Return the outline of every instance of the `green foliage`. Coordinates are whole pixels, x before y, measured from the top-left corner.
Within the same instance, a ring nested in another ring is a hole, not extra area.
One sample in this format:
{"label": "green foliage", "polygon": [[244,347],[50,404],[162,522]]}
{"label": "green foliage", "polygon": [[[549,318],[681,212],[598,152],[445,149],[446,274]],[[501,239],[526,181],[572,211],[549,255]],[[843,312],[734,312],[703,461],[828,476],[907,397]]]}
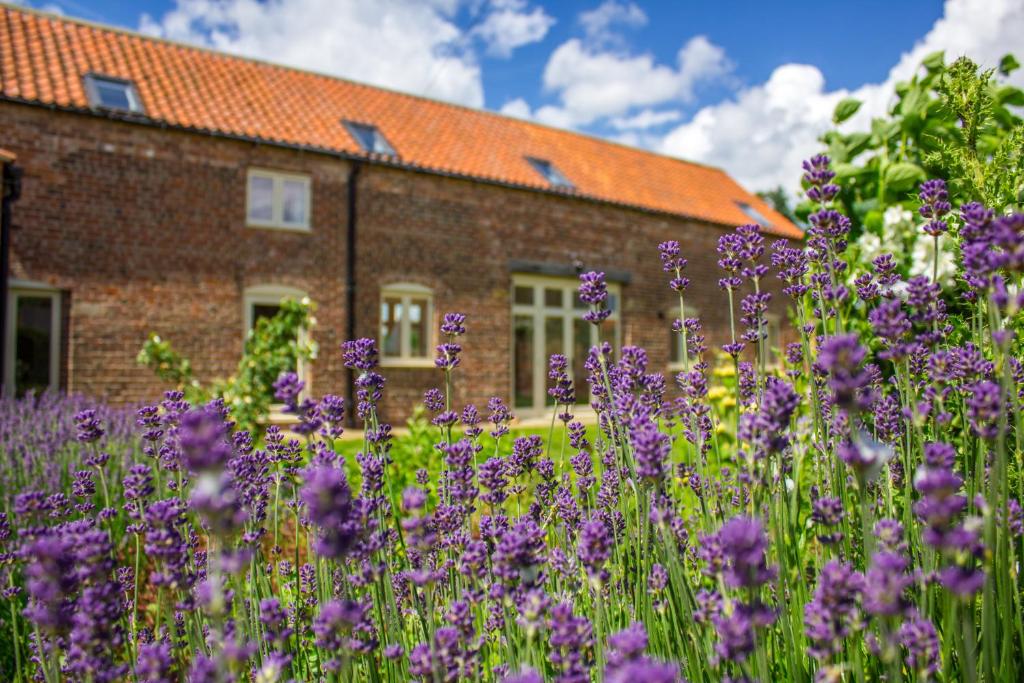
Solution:
{"label": "green foliage", "polygon": [[[866,229],[881,227],[884,209],[894,206],[916,209],[916,186],[926,178],[944,178],[950,183],[951,201],[956,206],[974,199],[999,208],[1019,205],[1024,199],[1024,123],[1015,107],[1024,106],[1024,91],[1001,80],[1019,66],[1013,55],[1004,56],[998,70],[981,70],[969,59],[961,58],[947,65],[941,51],[926,56],[914,78],[896,84],[893,103],[886,116],[872,120],[870,130],[846,133],[834,128],[821,138],[837,172],[836,183],[842,188],[838,202],[853,222],[852,237],[856,238]],[[837,124],[847,121],[859,110],[860,102],[847,98],[838,103],[832,119]],[[805,202],[796,208],[797,217],[804,219],[814,207]]]}
{"label": "green foliage", "polygon": [[756,193],[758,197],[765,201],[777,211],[792,221],[796,222],[797,218],[790,204],[789,198],[785,190],[782,186],[778,186],[772,189],[760,191]]}
{"label": "green foliage", "polygon": [[149,367],[161,380],[173,384],[185,393],[190,402],[201,403],[214,398],[221,398],[231,407],[236,420],[242,428],[251,429],[268,415],[273,399],[273,384],[281,373],[297,370],[299,363],[316,357],[316,346],[309,334],[316,322],[313,316],[315,305],[307,300],[282,299],[278,313],[271,318],[259,318],[246,339],[243,353],[235,373],[226,379],[215,380],[209,387],[204,387],[194,376],[190,361],[159,336],[152,333],[137,356],[138,363]]}

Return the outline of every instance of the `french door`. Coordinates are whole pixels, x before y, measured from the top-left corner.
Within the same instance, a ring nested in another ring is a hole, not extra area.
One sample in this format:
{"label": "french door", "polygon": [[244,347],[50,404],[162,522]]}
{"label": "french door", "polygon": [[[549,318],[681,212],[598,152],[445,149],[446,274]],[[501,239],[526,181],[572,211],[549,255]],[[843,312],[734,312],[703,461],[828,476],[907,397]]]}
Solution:
{"label": "french door", "polygon": [[599,328],[582,319],[587,307],[577,296],[578,279],[528,275],[516,275],[512,280],[512,398],[519,415],[539,414],[554,403],[548,393],[548,360],[552,354],[563,354],[568,360],[575,384],[577,403],[584,404],[589,402],[584,365],[591,347],[602,341],[610,341],[616,354],[620,344],[620,291],[617,284],[610,283],[608,305],[613,313]]}

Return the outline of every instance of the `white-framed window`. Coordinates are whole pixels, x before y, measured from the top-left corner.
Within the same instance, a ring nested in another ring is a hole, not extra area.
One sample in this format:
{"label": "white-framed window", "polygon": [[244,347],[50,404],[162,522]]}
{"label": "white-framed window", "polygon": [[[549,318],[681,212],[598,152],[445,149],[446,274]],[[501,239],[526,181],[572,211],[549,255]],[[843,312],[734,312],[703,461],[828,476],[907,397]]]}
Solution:
{"label": "white-framed window", "polygon": [[[670,322],[669,329],[669,371],[678,372],[684,370],[685,366],[683,362],[683,339],[682,334],[673,330]],[[678,319],[680,314],[680,310],[678,306],[674,306],[666,311],[667,318],[671,321]],[[687,318],[700,318],[698,309],[688,304],[685,309]]]}
{"label": "white-framed window", "polygon": [[8,292],[4,369],[4,384],[13,395],[19,396],[31,391],[59,390],[60,376],[61,328],[61,293],[47,286],[35,283],[11,281]]}
{"label": "white-framed window", "polygon": [[613,313],[598,327],[582,319],[589,307],[578,299],[578,278],[531,275],[514,275],[512,283],[512,335],[511,344],[512,376],[512,403],[521,413],[542,412],[554,402],[548,394],[548,362],[551,354],[562,354],[567,358],[575,385],[577,403],[584,404],[589,402],[584,364],[591,348],[600,341],[610,341],[616,358],[621,345],[621,289],[617,283],[609,282],[607,306]]}
{"label": "white-framed window", "polygon": [[124,79],[96,74],[87,74],[84,78],[85,90],[92,106],[135,113],[143,113],[141,100],[132,82]]}
{"label": "white-framed window", "polygon": [[379,341],[382,364],[390,366],[433,367],[433,291],[424,286],[413,283],[396,283],[382,287],[380,303],[380,326]]}
{"label": "white-framed window", "polygon": [[[243,345],[261,318],[272,318],[280,311],[282,300],[289,299],[300,301],[307,297],[306,292],[297,288],[283,285],[263,284],[246,288],[243,294]],[[309,392],[311,380],[311,369],[308,361],[303,358],[298,358],[294,370],[306,384],[304,393]],[[309,330],[299,330],[299,344],[305,344],[308,340]]]}
{"label": "white-framed window", "polygon": [[354,122],[346,120],[342,122],[350,134],[364,151],[389,156],[395,156],[396,152],[380,130],[376,126],[368,124]]}
{"label": "white-framed window", "polygon": [[306,231],[311,230],[311,184],[310,177],[306,175],[252,168],[248,170],[247,178],[246,209],[247,225],[251,227]]}

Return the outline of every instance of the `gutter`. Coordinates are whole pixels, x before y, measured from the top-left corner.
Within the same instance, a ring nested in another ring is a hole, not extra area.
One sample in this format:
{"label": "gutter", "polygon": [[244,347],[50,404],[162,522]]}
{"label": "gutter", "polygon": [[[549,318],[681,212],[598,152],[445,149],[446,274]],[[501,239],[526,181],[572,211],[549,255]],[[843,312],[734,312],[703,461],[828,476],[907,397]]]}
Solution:
{"label": "gutter", "polygon": [[[347,178],[346,264],[346,323],[344,340],[356,340],[356,323],[357,283],[356,279],[357,215],[357,182],[363,164],[359,161],[353,161]],[[355,426],[355,412],[356,400],[355,381],[356,377],[354,369],[348,369],[346,419],[348,426]]]}
{"label": "gutter", "polygon": [[7,323],[8,319],[8,291],[10,264],[10,234],[12,218],[12,205],[20,198],[22,169],[14,164],[16,156],[0,149],[0,163],[2,163],[2,182],[2,200],[0,200],[0,396],[7,394],[5,379],[7,375],[5,365],[7,354],[6,348],[8,337]]}

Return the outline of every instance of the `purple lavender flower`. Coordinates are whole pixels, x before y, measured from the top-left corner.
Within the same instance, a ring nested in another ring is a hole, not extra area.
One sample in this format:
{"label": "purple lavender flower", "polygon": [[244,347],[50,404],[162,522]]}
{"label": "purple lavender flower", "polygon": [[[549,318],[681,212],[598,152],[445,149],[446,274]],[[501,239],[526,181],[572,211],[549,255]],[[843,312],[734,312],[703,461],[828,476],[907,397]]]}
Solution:
{"label": "purple lavender flower", "polygon": [[670,287],[675,291],[680,293],[684,292],[689,284],[689,279],[680,275],[687,265],[687,259],[681,257],[680,242],[673,240],[663,242],[658,245],[659,254],[663,265],[663,270],[674,275],[670,282]]}
{"label": "purple lavender flower", "polygon": [[346,368],[368,371],[376,367],[378,363],[378,353],[375,340],[368,338],[362,338],[357,340],[344,341],[342,345],[343,363]]}
{"label": "purple lavender flower", "polygon": [[599,585],[607,580],[608,574],[605,565],[610,556],[612,548],[612,539],[604,520],[595,515],[585,522],[580,528],[577,553],[591,580]]}
{"label": "purple lavender flower", "polygon": [[1002,409],[1002,402],[1001,391],[998,385],[988,380],[983,380],[966,387],[969,395],[967,403],[971,427],[975,434],[983,438],[992,439],[998,435],[1000,430],[1000,417]]}
{"label": "purple lavender flower", "polygon": [[99,420],[95,409],[87,409],[79,412],[74,416],[77,432],[77,440],[82,443],[96,443],[105,433]]}
{"label": "purple lavender flower", "polygon": [[605,273],[590,271],[580,275],[579,297],[582,302],[589,305],[590,309],[583,316],[586,321],[598,325],[611,315],[611,310],[606,307],[608,296],[607,286],[605,280]]}
{"label": "purple lavender flower", "polygon": [[861,366],[868,352],[860,343],[857,334],[845,334],[826,338],[820,345],[817,363],[830,377],[829,384],[839,405],[845,407],[853,407],[858,393],[868,385],[870,377]]}
{"label": "purple lavender flower", "polygon": [[930,680],[938,670],[941,663],[940,646],[938,635],[931,621],[921,615],[915,610],[900,626],[897,636],[907,653],[904,660],[910,670],[916,673],[916,680]]}
{"label": "purple lavender flower", "polygon": [[768,566],[766,558],[767,540],[761,523],[756,519],[744,517],[734,517],[726,522],[716,535],[721,546],[724,559],[724,573],[727,586],[735,588],[756,588],[773,579],[775,575],[775,569]]}
{"label": "purple lavender flower", "polygon": [[466,315],[461,313],[446,313],[443,318],[442,324],[440,329],[442,334],[451,337],[455,337],[463,335],[467,332],[465,325]]}
{"label": "purple lavender flower", "polygon": [[507,469],[505,459],[498,457],[491,457],[479,466],[477,474],[480,484],[487,492],[480,497],[491,506],[500,506],[508,498],[506,489],[508,482],[506,477]]}
{"label": "purple lavender flower", "polygon": [[872,556],[869,568],[865,575],[863,605],[866,612],[875,616],[888,617],[907,613],[911,606],[906,592],[914,582],[913,576],[908,574],[909,562],[903,555],[886,551],[879,551]]}
{"label": "purple lavender flower", "polygon": [[841,189],[831,182],[835,176],[835,172],[831,170],[829,157],[822,155],[817,155],[803,162],[804,173],[802,177],[803,182],[807,187],[806,194],[810,200],[824,205],[832,201]]}
{"label": "purple lavender flower", "polygon": [[549,623],[550,661],[556,672],[555,680],[561,683],[570,683],[589,680],[590,655],[593,645],[592,626],[588,620],[574,615],[571,603],[562,602],[552,608]]}
{"label": "purple lavender flower", "polygon": [[173,672],[174,661],[170,645],[165,642],[154,642],[139,645],[139,648],[135,673],[139,680],[145,683],[176,683],[179,679]]}
{"label": "purple lavender flower", "polygon": [[923,228],[925,233],[936,237],[948,231],[948,224],[943,218],[950,212],[952,207],[948,199],[948,194],[945,181],[941,179],[931,179],[922,183],[920,187],[919,198],[923,205],[919,209],[920,215],[929,221]]}
{"label": "purple lavender flower", "polygon": [[508,581],[520,581],[526,585],[534,585],[542,579],[541,569],[545,560],[544,532],[533,519],[524,518],[502,534],[493,555],[494,574]]}
{"label": "purple lavender flower", "polygon": [[634,427],[630,433],[630,439],[633,446],[636,462],[637,476],[657,486],[661,485],[669,467],[668,458],[671,448],[671,443],[667,434],[658,429],[656,424],[649,420],[644,420]]}
{"label": "purple lavender flower", "polygon": [[821,570],[813,600],[806,604],[804,610],[805,631],[810,643],[808,651],[813,657],[823,660],[840,653],[843,647],[843,641],[859,626],[860,595],[864,588],[864,577],[850,566],[832,559]]}
{"label": "purple lavender flower", "polygon": [[282,372],[273,385],[274,393],[274,397],[294,412],[297,406],[299,397],[306,384],[293,372]]}
{"label": "purple lavender flower", "polygon": [[362,530],[361,514],[357,504],[354,500],[346,476],[342,470],[329,465],[311,465],[304,473],[304,482],[300,492],[300,497],[305,506],[310,520],[318,527],[320,532],[316,547],[318,553],[328,558],[341,559],[352,549]]}

